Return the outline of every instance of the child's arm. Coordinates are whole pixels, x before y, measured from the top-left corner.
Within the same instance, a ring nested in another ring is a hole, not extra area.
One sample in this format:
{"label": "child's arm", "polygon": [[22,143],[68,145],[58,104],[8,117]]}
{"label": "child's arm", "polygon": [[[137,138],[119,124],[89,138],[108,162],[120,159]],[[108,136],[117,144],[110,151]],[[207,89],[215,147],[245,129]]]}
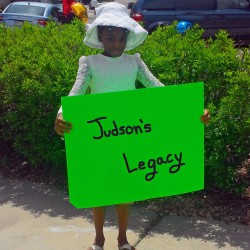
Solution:
{"label": "child's arm", "polygon": [[158,80],[150,71],[145,63],[141,60],[140,55],[141,54],[136,53],[135,56],[136,56],[138,69],[137,75],[137,79],[146,87],[161,87],[166,86]]}
{"label": "child's arm", "polygon": [[[140,59],[140,55],[139,54],[135,54],[137,58],[138,71],[137,75],[137,79],[146,87],[154,87],[163,86],[165,85],[161,83],[150,71],[144,62]],[[206,109],[205,108],[204,113],[200,118],[201,120],[204,124],[208,124],[210,120],[210,114],[208,109]]]}
{"label": "child's arm", "polygon": [[[88,87],[90,82],[90,71],[89,67],[87,63],[87,57],[84,56],[79,59],[79,65],[76,80],[68,96],[72,96],[84,94]],[[62,108],[61,106],[57,114],[62,113]]]}
{"label": "child's arm", "polygon": [[[89,67],[86,61],[87,58],[83,56],[79,60],[79,66],[77,75],[75,83],[69,94],[69,96],[84,94],[88,87],[90,82],[90,72]],[[58,135],[63,136],[65,132],[69,133],[72,128],[72,124],[64,120],[63,121],[62,111],[62,107],[60,107],[56,118],[55,125],[54,129]]]}

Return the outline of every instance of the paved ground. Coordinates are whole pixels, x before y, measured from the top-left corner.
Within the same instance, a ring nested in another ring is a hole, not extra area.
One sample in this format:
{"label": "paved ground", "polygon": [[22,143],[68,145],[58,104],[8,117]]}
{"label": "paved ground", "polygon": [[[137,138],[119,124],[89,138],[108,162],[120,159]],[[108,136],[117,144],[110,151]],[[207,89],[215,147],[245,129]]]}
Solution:
{"label": "paved ground", "polygon": [[[52,187],[41,184],[24,181],[26,182],[0,178],[0,249],[27,250],[74,250],[87,249],[92,242],[94,237],[94,228],[92,222],[91,210],[87,209],[78,210],[69,204],[67,194]],[[136,246],[138,250],[179,250],[183,249],[187,250],[214,249],[243,249],[245,250],[250,249],[250,227],[237,224],[230,224],[228,225],[218,221],[202,220],[190,217],[168,216],[159,219],[158,215],[152,211],[134,206],[131,206],[131,216],[128,234],[130,242]],[[105,250],[117,250],[116,243],[117,231],[114,207],[108,207],[105,225],[105,233],[106,239]]]}

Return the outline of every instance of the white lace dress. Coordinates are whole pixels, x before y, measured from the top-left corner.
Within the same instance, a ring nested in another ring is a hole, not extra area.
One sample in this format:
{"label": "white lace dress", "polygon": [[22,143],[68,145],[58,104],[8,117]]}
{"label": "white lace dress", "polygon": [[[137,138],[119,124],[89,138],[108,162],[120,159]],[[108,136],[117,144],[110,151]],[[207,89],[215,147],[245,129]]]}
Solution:
{"label": "white lace dress", "polygon": [[[137,79],[146,87],[160,87],[165,86],[159,80],[155,78],[143,61],[140,59],[140,55],[138,53],[131,55],[123,54],[119,57],[114,58],[105,56],[101,54],[94,55],[85,57],[85,55],[79,59],[79,66],[76,80],[74,85],[69,94],[71,96],[85,94],[89,86],[90,90],[90,94],[111,92],[131,90],[135,89],[135,83]],[[58,113],[62,113],[62,108],[60,108]]]}

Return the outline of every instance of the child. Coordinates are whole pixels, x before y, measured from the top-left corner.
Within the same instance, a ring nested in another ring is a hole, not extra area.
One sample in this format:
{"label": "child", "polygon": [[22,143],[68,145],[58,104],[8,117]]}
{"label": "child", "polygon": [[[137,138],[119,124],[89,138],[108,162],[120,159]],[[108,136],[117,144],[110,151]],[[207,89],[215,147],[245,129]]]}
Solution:
{"label": "child", "polygon": [[[147,31],[142,28],[139,24],[129,17],[125,6],[114,2],[101,5],[97,10],[97,18],[90,26],[86,34],[84,42],[89,47],[102,49],[103,53],[86,57],[84,56],[79,59],[79,66],[76,81],[69,95],[77,95],[84,94],[89,86],[90,88],[90,94],[129,90],[135,89],[135,82],[137,78],[145,87],[160,87],[164,85],[154,77],[147,67],[140,58],[140,54],[130,55],[122,54],[126,50],[130,50],[141,44],[147,36]],[[116,205],[119,229],[117,241],[119,250],[135,250],[135,248],[128,243],[126,234],[129,215],[129,204]],[[96,234],[95,240],[92,246],[87,250],[102,250],[104,245],[105,240],[103,230],[105,215],[105,207],[93,208],[93,217],[95,226]],[[55,123],[55,130],[59,135],[63,136],[65,132],[69,133],[72,128],[72,124],[64,120],[62,116],[62,110],[60,107]],[[206,124],[209,119],[209,114],[207,110],[200,119]]]}

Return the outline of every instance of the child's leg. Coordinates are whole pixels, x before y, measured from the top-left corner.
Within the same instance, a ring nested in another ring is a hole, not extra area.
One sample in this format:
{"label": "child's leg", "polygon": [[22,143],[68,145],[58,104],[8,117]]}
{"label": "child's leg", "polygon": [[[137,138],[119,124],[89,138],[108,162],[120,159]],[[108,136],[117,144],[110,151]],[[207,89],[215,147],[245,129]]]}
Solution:
{"label": "child's leg", "polygon": [[128,243],[126,233],[128,224],[129,214],[129,205],[127,204],[119,204],[121,205],[116,205],[116,208],[118,220],[119,231],[118,238],[118,245],[121,246],[127,243]]}
{"label": "child's leg", "polygon": [[[97,208],[93,208],[93,218],[96,232],[96,236],[95,239],[94,244],[99,246],[102,247],[103,247],[105,240],[103,230],[105,217],[106,207],[95,207]],[[90,250],[92,249],[90,248],[89,248]]]}

